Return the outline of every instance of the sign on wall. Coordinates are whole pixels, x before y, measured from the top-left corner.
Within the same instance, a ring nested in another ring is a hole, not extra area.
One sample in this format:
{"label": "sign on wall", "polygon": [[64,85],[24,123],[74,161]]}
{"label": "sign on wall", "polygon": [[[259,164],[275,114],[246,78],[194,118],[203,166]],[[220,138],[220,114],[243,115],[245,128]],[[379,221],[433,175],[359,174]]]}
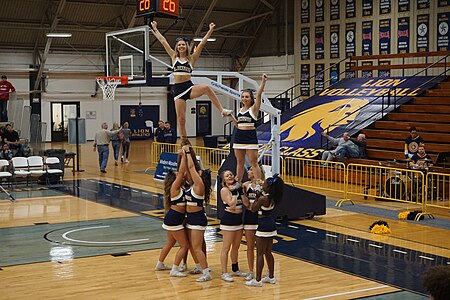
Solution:
{"label": "sign on wall", "polygon": [[356,23],[347,23],[346,26],[345,51],[346,57],[353,56],[357,55],[356,54],[356,44],[355,39]]}
{"label": "sign on wall", "polygon": [[330,58],[339,58],[339,46],[340,26],[338,25],[331,25],[330,28]]}
{"label": "sign on wall", "polygon": [[380,0],[379,5],[379,11],[380,15],[383,14],[389,14],[391,11],[391,0]]}
{"label": "sign on wall", "polygon": [[320,1],[314,1],[315,3],[315,20],[316,22],[320,22],[324,21],[324,1],[322,0],[318,0]]}
{"label": "sign on wall", "polygon": [[410,10],[410,0],[398,0],[398,12],[406,12]]}
{"label": "sign on wall", "polygon": [[450,4],[450,0],[438,0],[438,7],[442,7],[449,6]]}
{"label": "sign on wall", "polygon": [[330,85],[337,83],[339,80],[339,64],[330,64]]}
{"label": "sign on wall", "polygon": [[[378,72],[378,76],[381,78],[385,78],[390,77],[390,69],[386,68],[387,69],[379,70]],[[390,65],[390,61],[386,60],[387,61],[382,61],[380,60],[378,64],[381,66],[388,66]]]}
{"label": "sign on wall", "polygon": [[356,5],[355,1],[357,0],[347,0],[345,1],[346,5],[346,18],[354,18],[356,15]]}
{"label": "sign on wall", "polygon": [[304,60],[309,60],[310,58],[310,28],[308,27],[306,28],[302,28],[301,31],[301,59]]}
{"label": "sign on wall", "polygon": [[417,35],[416,44],[417,52],[425,52],[429,51],[429,16],[428,14],[424,14],[422,15],[418,15],[417,18]]}
{"label": "sign on wall", "polygon": [[325,65],[323,64],[315,64],[315,75],[316,73],[315,80],[315,92],[316,94],[324,90],[324,73]]}
{"label": "sign on wall", "polygon": [[363,14],[363,16],[372,16],[373,14],[373,0],[363,0],[362,8]]}
{"label": "sign on wall", "polygon": [[[361,77],[364,78],[368,78],[373,77],[373,73],[372,70],[362,70],[362,74]],[[369,67],[373,66],[373,62],[371,61],[363,61],[362,64],[362,66],[371,66]]]}
{"label": "sign on wall", "polygon": [[352,61],[354,62],[346,62],[345,65],[345,70],[346,70],[345,74],[345,78],[355,78],[356,76],[356,71],[351,70],[351,68],[356,66],[356,62]]}
{"label": "sign on wall", "polygon": [[340,1],[338,0],[330,0],[330,19],[333,20],[338,20],[340,16]]}
{"label": "sign on wall", "polygon": [[148,121],[153,121],[153,124],[157,124],[160,118],[159,109],[159,105],[120,105],[120,120],[121,124],[128,121],[131,132],[130,139],[150,139],[153,135],[152,128],[147,127]]}
{"label": "sign on wall", "polygon": [[366,21],[362,23],[362,55],[372,55],[372,40],[373,22],[371,21]]}
{"label": "sign on wall", "polygon": [[310,73],[310,65],[308,64],[302,64],[301,67],[301,75],[300,84],[301,96],[305,96],[309,97],[310,95],[310,79],[309,81]]}
{"label": "sign on wall", "polygon": [[379,27],[379,53],[382,55],[386,54],[390,54],[391,46],[391,42],[390,44],[391,38],[391,34],[390,36],[391,30],[391,20],[389,19],[383,19],[385,20],[380,20]]}
{"label": "sign on wall", "polygon": [[410,36],[409,25],[409,17],[398,18],[397,42],[397,53],[409,53]]}
{"label": "sign on wall", "polygon": [[324,59],[324,26],[320,26],[315,28],[315,59]]}
{"label": "sign on wall", "polygon": [[447,13],[442,13],[438,14],[437,31],[437,51],[445,51],[450,49],[449,44],[450,33],[449,26],[450,13],[446,12]]}
{"label": "sign on wall", "polygon": [[430,3],[429,0],[417,0],[417,9],[428,9],[430,7]]}
{"label": "sign on wall", "polygon": [[310,11],[309,7],[310,5],[309,0],[301,0],[301,23],[309,23],[310,21]]}

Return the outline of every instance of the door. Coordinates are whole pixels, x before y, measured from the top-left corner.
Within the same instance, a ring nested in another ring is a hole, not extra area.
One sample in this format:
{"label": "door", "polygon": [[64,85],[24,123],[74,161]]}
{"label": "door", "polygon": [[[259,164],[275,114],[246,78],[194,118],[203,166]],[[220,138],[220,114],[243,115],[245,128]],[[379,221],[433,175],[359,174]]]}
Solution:
{"label": "door", "polygon": [[211,102],[196,101],[196,136],[202,136],[211,135],[212,120],[211,115]]}
{"label": "door", "polygon": [[80,102],[51,102],[51,122],[52,126],[51,133],[52,142],[62,142],[68,140],[68,123],[70,118],[75,118],[80,116]]}

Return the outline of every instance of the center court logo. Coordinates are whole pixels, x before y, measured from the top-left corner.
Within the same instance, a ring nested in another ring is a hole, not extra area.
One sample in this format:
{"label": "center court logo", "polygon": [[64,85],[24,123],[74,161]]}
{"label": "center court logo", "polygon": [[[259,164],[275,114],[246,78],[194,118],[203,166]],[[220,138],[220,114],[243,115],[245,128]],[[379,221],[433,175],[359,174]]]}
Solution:
{"label": "center court logo", "polygon": [[[295,115],[289,120],[281,125],[282,142],[293,142],[307,139],[318,133],[319,133],[332,124],[340,120],[337,124],[334,124],[338,127],[349,124],[357,117],[358,113],[352,114],[352,113],[368,103],[368,100],[361,98],[348,98],[319,105],[301,112]],[[348,116],[341,120],[344,116]]]}

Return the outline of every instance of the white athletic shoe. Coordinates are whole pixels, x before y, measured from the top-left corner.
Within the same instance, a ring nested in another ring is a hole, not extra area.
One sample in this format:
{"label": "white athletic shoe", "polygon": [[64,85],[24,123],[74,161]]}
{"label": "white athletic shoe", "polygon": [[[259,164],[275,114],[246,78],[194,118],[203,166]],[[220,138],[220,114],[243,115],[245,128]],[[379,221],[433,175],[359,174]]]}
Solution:
{"label": "white athletic shoe", "polygon": [[231,276],[231,275],[227,273],[224,273],[221,275],[221,279],[227,282],[233,282],[234,280]]}
{"label": "white athletic shoe", "polygon": [[186,277],[187,275],[175,269],[174,271],[174,269],[170,271],[170,276],[173,277]]}
{"label": "white athletic shoe", "polygon": [[267,276],[263,278],[262,278],[261,282],[265,283],[269,283],[274,284],[276,283],[276,279],[275,277],[271,278]]}
{"label": "white athletic shoe", "polygon": [[231,115],[233,112],[233,110],[227,109],[223,109],[221,113],[223,117]]}
{"label": "white athletic shoe", "polygon": [[187,273],[192,274],[202,274],[202,270],[200,268],[196,267]]}
{"label": "white athletic shoe", "polygon": [[129,163],[129,160],[127,159],[125,159],[125,163]]}
{"label": "white athletic shoe", "polygon": [[184,263],[182,263],[179,268],[178,270],[181,272],[185,272],[187,269],[187,265]]}
{"label": "white athletic shoe", "polygon": [[198,282],[203,282],[208,281],[212,279],[210,274],[206,274],[204,275],[203,275],[195,280]]}
{"label": "white athletic shoe", "polygon": [[166,270],[171,270],[171,267],[170,267],[166,265],[162,262],[160,262],[158,261],[155,267],[155,270],[159,271]]}
{"label": "white athletic shoe", "polygon": [[239,270],[235,272],[232,272],[231,275],[233,276],[246,277],[247,275],[248,274]]}
{"label": "white athletic shoe", "polygon": [[262,287],[263,285],[261,281],[258,282],[256,279],[251,279],[253,280],[247,281],[246,280],[245,285],[248,286]]}
{"label": "white athletic shoe", "polygon": [[253,272],[249,272],[245,278],[246,281],[249,281],[253,279]]}

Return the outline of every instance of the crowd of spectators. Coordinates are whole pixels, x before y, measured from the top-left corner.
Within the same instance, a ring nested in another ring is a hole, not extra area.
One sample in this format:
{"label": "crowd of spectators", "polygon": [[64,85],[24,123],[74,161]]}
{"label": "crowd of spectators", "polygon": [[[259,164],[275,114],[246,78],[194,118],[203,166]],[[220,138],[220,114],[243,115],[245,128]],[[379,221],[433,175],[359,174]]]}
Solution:
{"label": "crowd of spectators", "polygon": [[177,140],[177,135],[174,129],[171,128],[171,123],[168,121],[165,122],[161,120],[158,122],[158,126],[155,130],[154,135],[154,140],[155,142],[164,143],[168,143],[175,144]]}
{"label": "crowd of spectators", "polygon": [[5,126],[0,128],[0,133],[2,144],[1,146],[0,159],[5,159],[10,160],[14,157],[18,157],[25,156],[25,146],[24,142],[20,138],[19,133],[15,130],[13,128],[12,124],[9,123]]}

